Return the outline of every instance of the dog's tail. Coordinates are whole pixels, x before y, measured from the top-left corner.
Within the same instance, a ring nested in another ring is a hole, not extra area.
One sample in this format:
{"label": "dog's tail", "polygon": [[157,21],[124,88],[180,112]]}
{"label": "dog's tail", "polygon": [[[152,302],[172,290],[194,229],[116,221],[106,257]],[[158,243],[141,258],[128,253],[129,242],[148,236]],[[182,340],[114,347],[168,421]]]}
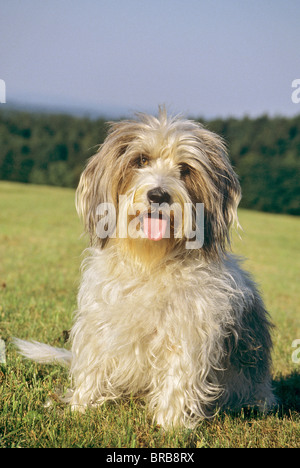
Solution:
{"label": "dog's tail", "polygon": [[17,349],[20,354],[27,358],[43,364],[56,363],[69,367],[71,365],[72,357],[72,353],[69,351],[63,348],[52,347],[52,346],[34,341],[31,342],[15,338],[14,337],[13,342]]}

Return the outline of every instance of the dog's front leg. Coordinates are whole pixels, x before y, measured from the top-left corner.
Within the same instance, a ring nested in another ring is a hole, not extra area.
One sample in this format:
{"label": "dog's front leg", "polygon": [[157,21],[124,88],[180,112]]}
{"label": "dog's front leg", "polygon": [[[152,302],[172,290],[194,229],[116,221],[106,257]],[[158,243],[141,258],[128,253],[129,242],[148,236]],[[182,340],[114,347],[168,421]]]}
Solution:
{"label": "dog's front leg", "polygon": [[76,386],[73,393],[72,397],[70,401],[70,405],[73,412],[74,411],[85,412],[86,408],[92,404],[93,400],[93,392],[91,388],[89,387],[88,382],[89,378],[86,378],[86,379]]}
{"label": "dog's front leg", "polygon": [[165,428],[170,428],[173,426],[192,426],[193,424],[191,417],[192,410],[191,408],[194,404],[192,396],[193,391],[192,386],[192,380],[189,374],[187,366],[179,352],[174,352],[168,356],[168,363],[165,372],[161,372],[157,364],[158,373],[155,377],[155,381],[153,386],[153,390],[150,395],[150,400],[149,405],[153,412],[156,423]]}
{"label": "dog's front leg", "polygon": [[103,380],[99,371],[99,367],[92,368],[87,365],[87,363],[79,359],[76,363],[74,363],[71,369],[71,378],[74,390],[70,402],[71,410],[84,412],[87,407],[99,405],[106,399],[101,397],[101,389],[99,383]]}

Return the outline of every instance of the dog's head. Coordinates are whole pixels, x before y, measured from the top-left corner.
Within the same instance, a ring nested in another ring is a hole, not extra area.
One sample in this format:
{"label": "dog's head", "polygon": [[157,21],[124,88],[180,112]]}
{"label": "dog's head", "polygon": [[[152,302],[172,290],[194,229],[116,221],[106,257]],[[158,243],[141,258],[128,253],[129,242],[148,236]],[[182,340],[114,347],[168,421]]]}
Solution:
{"label": "dog's head", "polygon": [[103,248],[112,241],[126,243],[133,252],[150,250],[152,255],[184,250],[190,233],[194,232],[197,225],[197,204],[203,204],[204,210],[204,237],[200,251],[205,259],[216,259],[224,252],[229,238],[229,229],[232,223],[237,221],[237,208],[241,195],[239,182],[229,162],[224,144],[221,138],[196,122],[179,118],[169,118],[163,108],[157,117],[140,114],[136,120],[112,123],[107,137],[97,153],[89,161],[81,177],[76,196],[77,209],[84,222],[93,244]]}

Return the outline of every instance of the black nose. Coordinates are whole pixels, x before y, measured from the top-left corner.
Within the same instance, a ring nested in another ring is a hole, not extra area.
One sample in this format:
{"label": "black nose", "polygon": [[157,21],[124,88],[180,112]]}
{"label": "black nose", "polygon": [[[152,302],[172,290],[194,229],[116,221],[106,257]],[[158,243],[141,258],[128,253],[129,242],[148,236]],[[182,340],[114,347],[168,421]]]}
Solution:
{"label": "black nose", "polygon": [[147,196],[150,203],[158,203],[160,204],[165,203],[169,204],[171,199],[171,198],[168,192],[167,192],[160,187],[157,187],[153,189],[149,191],[148,190]]}

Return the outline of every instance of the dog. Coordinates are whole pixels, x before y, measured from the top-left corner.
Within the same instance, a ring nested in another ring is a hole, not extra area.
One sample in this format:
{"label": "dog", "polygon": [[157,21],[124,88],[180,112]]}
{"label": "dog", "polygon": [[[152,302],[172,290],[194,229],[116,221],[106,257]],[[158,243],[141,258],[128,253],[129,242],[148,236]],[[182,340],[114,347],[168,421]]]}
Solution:
{"label": "dog", "polygon": [[134,119],[111,123],[107,138],[83,171],[76,194],[76,206],[90,239],[90,246],[86,251],[78,297],[78,308],[70,335],[71,351],[52,347],[41,343],[15,340],[22,355],[40,362],[58,362],[69,366],[73,390],[69,403],[75,411],[132,395],[143,398],[156,423],[165,428],[180,426],[192,428],[202,419],[212,417],[219,409],[230,408],[236,410],[246,405],[268,411],[275,403],[271,382],[271,322],[255,283],[241,265],[241,260],[232,254],[230,248],[230,233],[232,225],[238,225],[237,209],[241,196],[240,183],[230,163],[223,140],[197,122],[177,116],[168,116],[165,108],[160,108],[158,117],[139,113]]}

